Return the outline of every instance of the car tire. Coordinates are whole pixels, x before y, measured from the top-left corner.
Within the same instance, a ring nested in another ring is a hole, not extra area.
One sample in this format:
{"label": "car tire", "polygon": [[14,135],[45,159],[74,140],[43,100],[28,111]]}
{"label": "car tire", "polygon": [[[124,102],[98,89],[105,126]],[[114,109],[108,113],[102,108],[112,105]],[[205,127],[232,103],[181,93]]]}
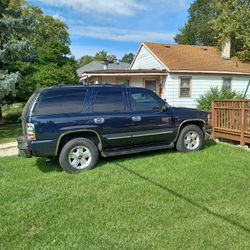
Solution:
{"label": "car tire", "polygon": [[96,146],[91,140],[84,138],[75,138],[66,143],[62,149],[59,156],[59,162],[64,171],[75,173],[88,170],[94,168],[96,165],[99,159],[99,154],[98,150]]}
{"label": "car tire", "polygon": [[196,151],[202,148],[204,144],[204,134],[202,130],[198,126],[194,125],[188,125],[183,128],[180,133],[176,144],[176,149],[181,152],[189,152]]}

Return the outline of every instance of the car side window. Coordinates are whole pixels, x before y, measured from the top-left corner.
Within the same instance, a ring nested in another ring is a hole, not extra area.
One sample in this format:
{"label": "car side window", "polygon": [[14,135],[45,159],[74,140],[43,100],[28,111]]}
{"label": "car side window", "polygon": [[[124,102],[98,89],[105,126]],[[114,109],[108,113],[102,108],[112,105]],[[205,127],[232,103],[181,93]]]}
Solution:
{"label": "car side window", "polygon": [[132,111],[146,111],[159,110],[162,108],[163,102],[157,95],[152,92],[142,89],[133,89],[131,90],[130,91],[130,99]]}
{"label": "car side window", "polygon": [[96,112],[121,112],[125,111],[125,102],[124,95],[122,90],[115,90],[108,89],[104,90],[97,90],[95,94],[94,100],[93,111]]}
{"label": "car side window", "polygon": [[64,89],[59,89],[51,90],[45,93],[41,98],[34,112],[37,115],[45,115],[60,114],[75,113],[79,113],[82,111],[83,107],[84,100],[86,95],[86,90],[78,88],[74,89],[69,89],[65,91]]}

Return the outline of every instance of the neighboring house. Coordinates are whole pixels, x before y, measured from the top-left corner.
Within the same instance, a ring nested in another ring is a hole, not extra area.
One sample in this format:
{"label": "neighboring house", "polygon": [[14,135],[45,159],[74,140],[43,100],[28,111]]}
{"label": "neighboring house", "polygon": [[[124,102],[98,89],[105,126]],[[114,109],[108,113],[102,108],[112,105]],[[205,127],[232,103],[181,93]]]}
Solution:
{"label": "neighboring house", "polygon": [[[196,107],[198,97],[213,87],[220,87],[225,86],[234,90],[244,93],[247,88],[248,83],[250,79],[250,63],[243,63],[236,57],[230,58],[230,41],[223,43],[223,48],[221,54],[215,47],[207,46],[179,45],[152,43],[146,42],[142,43],[130,66],[129,70],[87,70],[80,76],[91,83],[94,78],[100,79],[100,82],[111,83],[125,83],[134,86],[139,86],[149,88],[157,93],[171,105],[189,107]],[[247,97],[250,98],[250,91],[249,89]]]}
{"label": "neighboring house", "polygon": [[[81,67],[77,70],[77,73],[80,78],[80,81],[84,81],[86,77],[84,77],[84,73],[89,71],[114,70],[128,70],[131,64],[123,62],[118,62],[110,63],[107,61],[93,61],[88,64]],[[97,77],[95,79],[95,77],[91,79],[90,83],[96,83],[100,82],[101,79]]]}

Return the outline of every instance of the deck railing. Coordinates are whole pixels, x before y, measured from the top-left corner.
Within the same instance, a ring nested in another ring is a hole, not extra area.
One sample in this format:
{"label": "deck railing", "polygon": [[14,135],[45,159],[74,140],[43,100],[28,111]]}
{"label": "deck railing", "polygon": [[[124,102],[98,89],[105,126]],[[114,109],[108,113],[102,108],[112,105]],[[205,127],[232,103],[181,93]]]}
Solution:
{"label": "deck railing", "polygon": [[232,140],[239,141],[241,145],[245,145],[245,143],[250,143],[250,100],[246,99],[240,100],[233,99],[228,100],[213,101],[212,106],[211,116],[212,132],[212,137],[224,138]]}

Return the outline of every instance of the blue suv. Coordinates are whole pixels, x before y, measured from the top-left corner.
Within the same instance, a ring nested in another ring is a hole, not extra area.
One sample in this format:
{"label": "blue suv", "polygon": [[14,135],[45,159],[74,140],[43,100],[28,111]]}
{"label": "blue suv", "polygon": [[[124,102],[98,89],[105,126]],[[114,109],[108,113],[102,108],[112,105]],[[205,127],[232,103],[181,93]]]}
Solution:
{"label": "blue suv", "polygon": [[141,88],[106,84],[89,86],[78,85],[72,86],[57,86],[34,92],[28,101],[23,111],[22,120],[23,136],[17,137],[19,154],[28,157],[36,156],[50,158],[58,155],[61,167],[68,172],[77,172],[90,169],[96,166],[100,155],[105,157],[171,148],[175,147],[179,151],[186,152],[199,150],[203,146],[208,118],[207,112],[194,109],[171,107],[151,90]]}

